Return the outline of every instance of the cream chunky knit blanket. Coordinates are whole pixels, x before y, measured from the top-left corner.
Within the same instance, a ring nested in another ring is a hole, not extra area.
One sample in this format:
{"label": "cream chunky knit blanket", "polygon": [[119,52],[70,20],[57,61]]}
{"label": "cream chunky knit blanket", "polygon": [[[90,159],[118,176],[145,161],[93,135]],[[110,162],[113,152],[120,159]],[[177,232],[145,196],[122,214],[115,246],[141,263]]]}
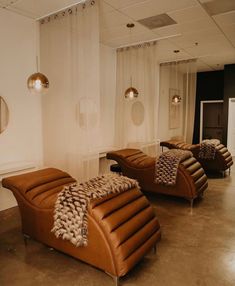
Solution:
{"label": "cream chunky knit blanket", "polygon": [[56,236],[69,241],[76,246],[87,246],[88,242],[87,236],[88,232],[88,219],[87,217],[88,207],[90,200],[95,199],[102,198],[110,194],[116,193],[120,193],[132,188],[137,187],[139,188],[138,182],[132,179],[126,177],[113,174],[107,174],[90,180],[84,183],[79,184],[75,183],[65,187],[59,194],[55,204],[54,215],[54,223],[52,231]]}
{"label": "cream chunky knit blanket", "polygon": [[169,185],[167,186],[172,186],[176,184],[177,174],[179,163],[183,161],[188,158],[192,157],[193,155],[191,151],[182,150],[178,149],[171,149],[171,150],[164,152],[156,159],[155,172],[155,183],[160,184]]}
{"label": "cream chunky knit blanket", "polygon": [[216,139],[206,139],[205,141],[204,139],[200,145],[200,147],[199,158],[204,159],[212,159],[212,161],[215,157],[216,151],[216,146],[220,144],[220,141]]}

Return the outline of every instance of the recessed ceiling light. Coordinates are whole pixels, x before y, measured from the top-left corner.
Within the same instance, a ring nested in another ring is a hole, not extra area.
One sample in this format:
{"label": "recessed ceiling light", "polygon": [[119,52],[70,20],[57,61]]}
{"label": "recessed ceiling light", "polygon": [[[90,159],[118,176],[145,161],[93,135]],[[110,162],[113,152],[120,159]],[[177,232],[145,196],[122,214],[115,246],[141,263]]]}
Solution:
{"label": "recessed ceiling light", "polygon": [[133,23],[129,23],[125,26],[128,28],[132,28],[135,27],[135,24]]}

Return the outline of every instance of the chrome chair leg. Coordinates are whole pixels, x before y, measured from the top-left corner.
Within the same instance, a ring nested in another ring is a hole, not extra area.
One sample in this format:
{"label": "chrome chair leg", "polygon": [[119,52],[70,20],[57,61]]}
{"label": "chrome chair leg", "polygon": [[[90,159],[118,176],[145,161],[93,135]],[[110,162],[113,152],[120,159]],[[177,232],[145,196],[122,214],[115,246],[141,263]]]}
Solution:
{"label": "chrome chair leg", "polygon": [[157,246],[156,243],[153,247],[153,252],[155,256],[157,252]]}
{"label": "chrome chair leg", "polygon": [[194,199],[190,199],[190,208],[193,209]]}
{"label": "chrome chair leg", "polygon": [[117,276],[115,276],[107,272],[105,272],[106,274],[113,278],[115,285],[115,286],[119,286],[119,277]]}
{"label": "chrome chair leg", "polygon": [[23,234],[24,241],[25,247],[28,245],[28,241],[30,238],[30,236],[26,234]]}
{"label": "chrome chair leg", "polygon": [[115,286],[119,286],[119,277],[115,276],[114,278]]}

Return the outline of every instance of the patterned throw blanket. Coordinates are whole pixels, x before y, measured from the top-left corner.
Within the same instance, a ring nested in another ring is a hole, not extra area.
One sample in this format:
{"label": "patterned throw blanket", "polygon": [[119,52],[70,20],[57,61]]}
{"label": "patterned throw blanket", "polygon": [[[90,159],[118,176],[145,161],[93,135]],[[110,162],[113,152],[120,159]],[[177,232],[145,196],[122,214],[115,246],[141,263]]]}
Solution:
{"label": "patterned throw blanket", "polygon": [[215,157],[216,151],[216,146],[220,144],[220,141],[216,139],[206,139],[205,141],[204,139],[200,145],[200,147],[199,158],[204,159],[212,159],[212,161]]}
{"label": "patterned throw blanket", "polygon": [[182,150],[178,149],[171,149],[171,150],[164,152],[156,159],[155,174],[155,183],[159,184],[163,184],[168,186],[172,186],[176,184],[176,182],[178,167],[179,163],[183,161],[188,158],[192,157],[193,155],[191,151]]}
{"label": "patterned throw blanket", "polygon": [[88,242],[87,236],[88,232],[88,219],[87,217],[88,207],[90,200],[105,197],[110,194],[119,193],[123,192],[131,188],[137,187],[139,188],[138,182],[132,179],[126,177],[113,174],[107,174],[90,180],[84,183],[79,184],[75,183],[65,187],[59,194],[55,204],[54,215],[54,223],[52,231],[56,236],[69,241],[76,246],[87,246]]}

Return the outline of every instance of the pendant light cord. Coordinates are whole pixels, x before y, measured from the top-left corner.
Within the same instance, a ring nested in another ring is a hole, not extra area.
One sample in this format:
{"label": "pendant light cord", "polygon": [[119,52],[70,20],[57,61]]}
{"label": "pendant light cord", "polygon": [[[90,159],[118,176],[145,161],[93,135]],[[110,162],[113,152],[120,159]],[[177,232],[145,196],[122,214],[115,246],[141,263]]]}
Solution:
{"label": "pendant light cord", "polygon": [[38,60],[38,55],[36,55],[36,70],[38,74],[39,70],[39,66],[37,65],[39,65]]}

